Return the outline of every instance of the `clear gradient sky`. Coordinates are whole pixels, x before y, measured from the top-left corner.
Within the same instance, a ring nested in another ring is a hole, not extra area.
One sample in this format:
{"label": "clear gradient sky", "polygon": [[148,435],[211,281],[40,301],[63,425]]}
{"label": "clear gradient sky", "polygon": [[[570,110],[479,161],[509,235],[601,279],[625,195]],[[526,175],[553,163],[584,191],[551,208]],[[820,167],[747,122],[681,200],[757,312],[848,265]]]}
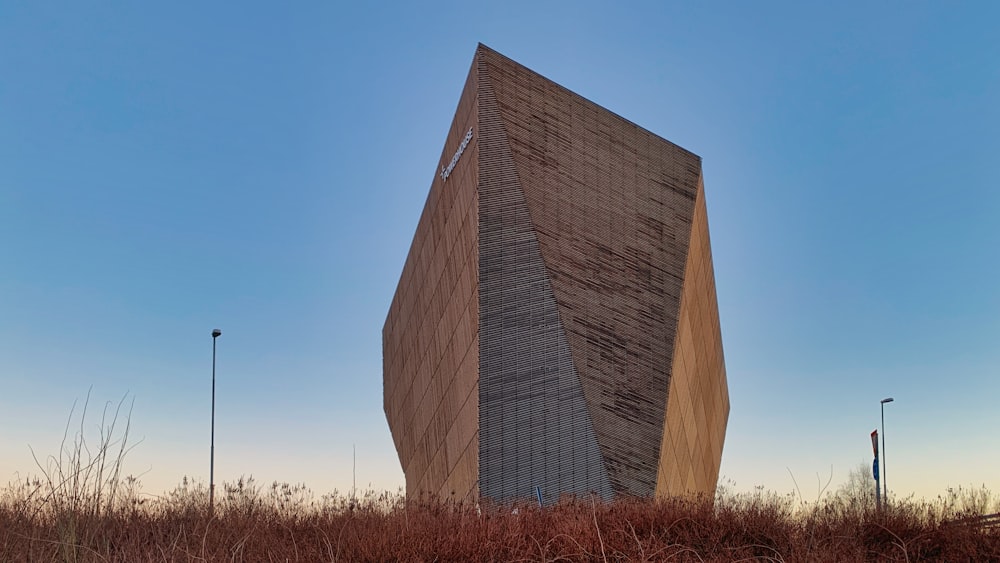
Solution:
{"label": "clear gradient sky", "polygon": [[1000,35],[1000,4],[992,2],[464,2],[453,3],[146,3],[6,2],[0,5],[0,483],[36,471],[28,446],[43,455],[56,453],[71,405],[93,387],[88,433],[96,436],[99,407],[126,394],[135,400],[131,437],[143,440],[127,459],[126,471],[143,474],[144,491],[158,494],[188,476],[208,482],[212,328],[223,329],[218,342],[216,481],[252,474],[259,482],[304,482],[318,492],[350,489],[355,444],[358,486],[394,490],[404,482],[381,406],[381,329],[478,41],[702,157],[732,408],[721,471],[739,489],[793,490],[793,475],[807,499],[832,475],[834,487],[872,454],[868,434],[879,425],[879,399],[896,397],[886,409],[888,480],[897,495],[935,496],[950,486],[985,485],[1000,493]]}

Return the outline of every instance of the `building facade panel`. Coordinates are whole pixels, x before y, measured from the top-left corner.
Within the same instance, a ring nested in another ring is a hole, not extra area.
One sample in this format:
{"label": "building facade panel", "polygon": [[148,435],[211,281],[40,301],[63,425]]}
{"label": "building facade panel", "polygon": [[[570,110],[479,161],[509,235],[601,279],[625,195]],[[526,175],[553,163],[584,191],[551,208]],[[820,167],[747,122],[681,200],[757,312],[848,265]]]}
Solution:
{"label": "building facade panel", "polygon": [[[383,331],[384,409],[407,481],[407,494],[430,493],[440,495],[462,494],[462,499],[474,490],[477,476],[466,468],[458,471],[460,458],[448,458],[446,440],[476,449],[477,425],[460,422],[461,408],[472,397],[478,397],[478,237],[477,148],[469,142],[445,179],[439,170],[435,175]],[[469,75],[441,158],[449,160],[477,120],[475,75]]]}
{"label": "building facade panel", "polygon": [[712,263],[703,185],[699,182],[680,310],[679,327],[676,341],[664,431],[657,477],[656,495],[675,495],[712,491],[717,481],[729,410],[728,389],[724,362]]}
{"label": "building facade panel", "polygon": [[[480,166],[480,376],[480,491],[484,496],[503,501],[540,494],[549,500],[556,500],[560,494],[587,494],[594,491],[609,499],[613,494],[579,383],[546,268],[539,251],[537,235],[523,193],[506,132],[490,83],[481,78],[479,144]],[[562,471],[562,467],[578,466],[576,471]],[[489,72],[483,61],[479,73]]]}

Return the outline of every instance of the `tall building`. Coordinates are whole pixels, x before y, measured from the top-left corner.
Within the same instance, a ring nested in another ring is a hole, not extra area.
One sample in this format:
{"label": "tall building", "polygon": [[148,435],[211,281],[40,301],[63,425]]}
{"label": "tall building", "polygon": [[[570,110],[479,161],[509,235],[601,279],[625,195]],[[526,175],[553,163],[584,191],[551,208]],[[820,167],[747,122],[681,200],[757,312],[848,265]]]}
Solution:
{"label": "tall building", "polygon": [[384,409],[406,479],[407,494],[431,493],[445,498],[506,500],[534,497],[537,489],[548,503],[563,494],[664,495],[714,491],[718,476],[729,406],[700,161],[699,157],[562,87],[486,47],[479,44],[383,329]]}

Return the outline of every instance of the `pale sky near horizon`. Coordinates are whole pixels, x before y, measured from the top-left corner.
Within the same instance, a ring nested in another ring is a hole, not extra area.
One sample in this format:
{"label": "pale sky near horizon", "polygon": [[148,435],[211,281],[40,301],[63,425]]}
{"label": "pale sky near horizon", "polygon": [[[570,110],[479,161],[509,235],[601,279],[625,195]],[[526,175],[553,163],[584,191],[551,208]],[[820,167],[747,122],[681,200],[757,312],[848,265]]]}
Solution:
{"label": "pale sky near horizon", "polygon": [[139,443],[125,463],[154,495],[190,477],[208,482],[212,329],[219,327],[216,417],[216,481],[303,482],[318,493],[351,488],[354,446],[358,487],[395,490],[404,481],[381,407],[381,329],[478,41],[580,94],[702,157],[731,403],[721,475],[738,490],[792,491],[794,478],[807,500],[832,476],[834,488],[860,463],[871,463],[870,432],[880,425],[879,399],[895,397],[885,410],[888,485],[899,495],[935,496],[951,486],[1000,488],[1000,381],[1000,166],[1000,6],[994,3],[864,2],[497,2],[405,3],[240,3],[238,9],[188,2],[159,5],[10,2],[0,7],[0,484],[36,471],[28,445],[41,455],[56,454],[71,406],[92,388],[87,432],[94,437],[104,402],[134,397],[130,433]]}

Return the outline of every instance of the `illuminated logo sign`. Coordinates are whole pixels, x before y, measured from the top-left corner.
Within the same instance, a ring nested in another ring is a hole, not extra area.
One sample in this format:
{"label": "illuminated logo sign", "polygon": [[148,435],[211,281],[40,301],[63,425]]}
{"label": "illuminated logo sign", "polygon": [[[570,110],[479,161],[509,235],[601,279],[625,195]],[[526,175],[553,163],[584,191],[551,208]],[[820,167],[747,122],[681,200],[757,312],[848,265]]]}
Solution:
{"label": "illuminated logo sign", "polygon": [[447,180],[473,136],[473,130],[471,127],[466,134],[456,152],[447,166],[448,167],[442,166],[440,174],[442,180]]}

